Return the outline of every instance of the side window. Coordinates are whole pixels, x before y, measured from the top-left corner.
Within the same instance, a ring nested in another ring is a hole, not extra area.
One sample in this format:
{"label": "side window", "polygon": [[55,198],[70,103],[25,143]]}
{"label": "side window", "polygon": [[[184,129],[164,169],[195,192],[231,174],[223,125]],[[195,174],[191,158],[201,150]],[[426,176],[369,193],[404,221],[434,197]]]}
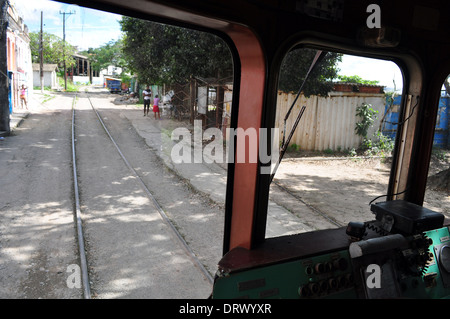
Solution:
{"label": "side window", "polygon": [[[351,221],[368,221],[374,219],[369,203],[374,199],[387,193],[391,163],[391,158],[397,129],[396,125],[403,85],[401,72],[397,65],[391,62],[328,52],[313,69],[304,83],[306,75],[316,56],[316,50],[300,49],[291,52],[285,57],[280,72],[275,127],[279,130],[281,154],[285,143],[286,151],[271,183],[268,223],[284,224],[284,234],[345,226]],[[269,218],[277,215],[280,211],[284,212],[281,218]],[[268,233],[267,236],[284,235]],[[297,116],[301,116],[296,127]],[[302,92],[297,96],[300,87]],[[292,131],[292,139],[288,139]]]}
{"label": "side window", "polygon": [[450,120],[450,74],[443,84],[440,97],[435,129],[433,147],[430,164],[426,193],[425,192],[424,206],[444,214],[448,219],[450,216]]}

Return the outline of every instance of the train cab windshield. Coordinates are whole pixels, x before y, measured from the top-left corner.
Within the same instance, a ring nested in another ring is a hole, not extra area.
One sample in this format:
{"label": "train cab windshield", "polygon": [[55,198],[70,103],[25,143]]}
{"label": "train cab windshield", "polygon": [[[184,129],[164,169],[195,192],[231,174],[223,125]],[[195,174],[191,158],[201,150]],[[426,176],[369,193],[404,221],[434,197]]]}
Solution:
{"label": "train cab windshield", "polygon": [[[182,216],[173,228],[191,227],[187,238],[198,245],[193,248],[208,267],[212,299],[261,298],[305,299],[450,298],[449,170],[450,154],[450,81],[450,46],[447,23],[450,6],[442,1],[412,3],[405,1],[319,1],[187,1],[137,0],[126,3],[116,0],[63,0],[121,14],[121,53],[130,72],[128,94],[138,100],[147,89],[157,96],[157,113],[170,120],[171,126],[165,128],[155,116],[159,130],[156,138],[146,140],[165,163],[214,207],[214,213],[190,212]],[[181,207],[186,204],[181,201],[171,204]]]}
{"label": "train cab windshield", "polygon": [[[271,203],[269,207],[269,223],[284,224],[288,233],[302,232],[328,228],[342,227],[353,221],[365,222],[373,218],[369,204],[377,198],[387,198],[388,187],[403,89],[403,75],[398,65],[390,61],[333,52],[326,52],[309,48],[299,48],[291,51],[285,56],[281,65],[277,93],[275,127],[278,131],[278,142],[281,161],[276,168],[270,191]],[[285,210],[284,218],[276,218],[275,212]],[[268,225],[268,236],[273,236],[272,228]],[[322,54],[320,61],[314,59]]]}

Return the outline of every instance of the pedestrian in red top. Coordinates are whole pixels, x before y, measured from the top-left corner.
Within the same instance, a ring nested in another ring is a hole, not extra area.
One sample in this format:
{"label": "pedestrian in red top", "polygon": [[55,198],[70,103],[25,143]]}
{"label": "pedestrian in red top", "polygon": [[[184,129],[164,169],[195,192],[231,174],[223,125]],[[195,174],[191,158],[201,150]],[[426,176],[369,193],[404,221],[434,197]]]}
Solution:
{"label": "pedestrian in red top", "polygon": [[155,118],[156,119],[161,119],[160,116],[159,102],[160,100],[158,96],[159,95],[155,95],[155,97],[153,101],[153,110]]}

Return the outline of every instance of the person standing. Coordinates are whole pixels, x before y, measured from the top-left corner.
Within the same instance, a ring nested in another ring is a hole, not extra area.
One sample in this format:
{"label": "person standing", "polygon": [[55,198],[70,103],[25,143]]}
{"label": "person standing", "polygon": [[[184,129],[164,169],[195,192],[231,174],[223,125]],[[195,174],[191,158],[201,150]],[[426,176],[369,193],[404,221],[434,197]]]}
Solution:
{"label": "person standing", "polygon": [[147,88],[143,91],[144,105],[144,116],[148,115],[148,114],[150,107],[151,97],[151,93],[152,93],[148,85]]}
{"label": "person standing", "polygon": [[155,97],[153,103],[153,110],[155,118],[156,120],[157,116],[159,120],[160,118],[161,120],[160,115],[159,102],[160,100],[158,96],[159,95],[155,95]]}
{"label": "person standing", "polygon": [[24,103],[27,110],[28,110],[26,95],[26,89],[24,85],[22,83],[22,86],[20,90],[18,91],[20,91],[20,95],[21,107],[23,110],[23,105]]}

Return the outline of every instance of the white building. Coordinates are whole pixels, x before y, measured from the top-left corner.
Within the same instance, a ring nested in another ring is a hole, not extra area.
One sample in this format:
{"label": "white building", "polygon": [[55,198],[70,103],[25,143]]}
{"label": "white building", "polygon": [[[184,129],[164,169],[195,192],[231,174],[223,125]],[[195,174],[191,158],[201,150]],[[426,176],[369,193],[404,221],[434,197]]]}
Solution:
{"label": "white building", "polygon": [[[52,89],[57,89],[58,87],[58,83],[56,71],[57,71],[57,64],[43,64],[43,85],[44,87],[48,87]],[[40,64],[34,63],[32,64],[33,72],[33,86],[36,87],[40,87],[41,85],[40,72]]]}

